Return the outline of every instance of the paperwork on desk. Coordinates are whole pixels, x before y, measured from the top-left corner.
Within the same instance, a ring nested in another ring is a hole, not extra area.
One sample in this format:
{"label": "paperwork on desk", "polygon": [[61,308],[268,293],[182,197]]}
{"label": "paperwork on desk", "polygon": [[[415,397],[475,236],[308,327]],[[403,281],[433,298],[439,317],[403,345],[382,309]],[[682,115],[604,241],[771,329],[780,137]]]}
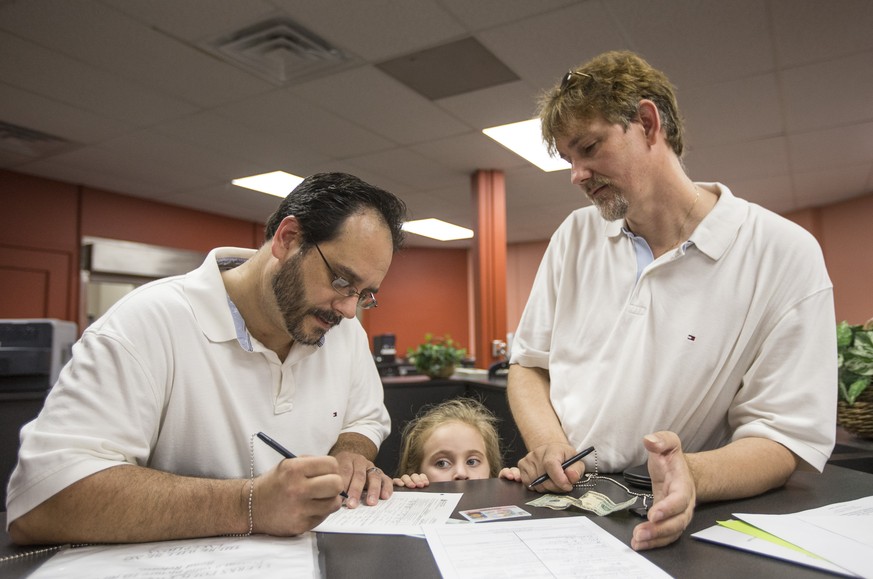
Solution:
{"label": "paperwork on desk", "polygon": [[463,525],[442,525],[425,527],[426,537],[443,579],[494,577],[584,577],[661,578],[670,576],[585,516]]}
{"label": "paperwork on desk", "polygon": [[354,509],[343,508],[333,513],[313,530],[318,532],[333,533],[348,533],[410,535],[423,536],[422,525],[443,524],[447,522],[464,493],[402,492],[395,492],[388,500],[381,500],[374,506],[361,505]]}
{"label": "paperwork on desk", "polygon": [[258,535],[247,537],[221,537],[136,544],[94,546],[64,549],[40,566],[28,579],[141,579],[167,579],[181,577],[206,577],[275,579],[291,577],[320,578],[315,533],[306,533],[296,537],[281,538]]}
{"label": "paperwork on desk", "polygon": [[692,535],[693,537],[794,562],[848,576],[873,578],[873,496],[785,515],[748,514],[734,513],[742,522],[733,521],[708,528]]}

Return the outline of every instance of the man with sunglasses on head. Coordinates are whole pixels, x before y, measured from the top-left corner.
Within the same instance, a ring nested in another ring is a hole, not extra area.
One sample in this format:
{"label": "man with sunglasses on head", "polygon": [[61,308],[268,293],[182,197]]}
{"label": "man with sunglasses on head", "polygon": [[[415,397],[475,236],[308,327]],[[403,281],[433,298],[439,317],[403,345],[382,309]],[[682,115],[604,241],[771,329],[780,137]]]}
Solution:
{"label": "man with sunglasses on head", "polygon": [[[345,173],[328,173],[309,176],[285,198],[266,225],[265,242],[258,250],[219,248],[211,251],[201,267],[185,275],[154,281],[128,294],[84,332],[38,418],[24,427],[18,464],[6,495],[11,539],[20,544],[134,542],[236,534],[295,535],[309,530],[342,505],[342,492],[350,509],[391,497],[393,482],[372,464],[390,426],[379,377],[363,330],[355,315],[358,308],[376,307],[375,295],[401,242],[405,205],[393,195]],[[300,457],[285,459],[252,436],[262,431]]]}
{"label": "man with sunglasses on head", "polygon": [[677,540],[690,522],[696,503],[752,496],[784,484],[796,468],[822,470],[834,446],[837,372],[833,291],[818,244],[807,231],[761,207],[737,198],[721,183],[693,183],[682,167],[683,128],[672,86],[664,74],[633,53],[611,51],[570,72],[540,100],[540,116],[545,143],[571,165],[571,180],[594,205],[574,211],[553,234],[513,341],[508,382],[509,405],[530,453],[518,464],[526,485],[545,472],[549,477],[533,488],[541,492],[569,491],[587,467],[581,461],[562,470],[562,463],[582,448],[594,445],[597,457],[588,456],[589,469],[615,473],[646,462],[653,483],[654,503],[634,531],[631,546],[636,550],[663,546]]}

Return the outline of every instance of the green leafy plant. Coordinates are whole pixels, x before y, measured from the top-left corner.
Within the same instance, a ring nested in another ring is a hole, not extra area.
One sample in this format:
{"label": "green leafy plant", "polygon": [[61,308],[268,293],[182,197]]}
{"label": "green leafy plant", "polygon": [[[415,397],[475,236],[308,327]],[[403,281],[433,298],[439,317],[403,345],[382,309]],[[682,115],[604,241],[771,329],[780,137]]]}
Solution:
{"label": "green leafy plant", "polygon": [[838,366],[839,372],[839,398],[851,406],[866,389],[870,386],[873,379],[873,318],[864,325],[851,325],[844,321],[837,325]]}
{"label": "green leafy plant", "polygon": [[414,349],[408,349],[407,354],[409,360],[419,372],[432,377],[446,377],[450,376],[466,355],[466,349],[461,347],[447,335],[440,337],[434,337],[431,333],[426,333],[424,342],[420,344]]}

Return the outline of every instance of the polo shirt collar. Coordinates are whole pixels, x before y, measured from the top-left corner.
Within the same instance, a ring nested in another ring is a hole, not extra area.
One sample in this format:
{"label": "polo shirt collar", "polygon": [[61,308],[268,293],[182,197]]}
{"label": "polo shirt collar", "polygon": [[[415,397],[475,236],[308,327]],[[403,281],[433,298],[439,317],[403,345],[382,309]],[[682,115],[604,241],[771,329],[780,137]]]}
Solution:
{"label": "polo shirt collar", "polygon": [[[719,197],[713,209],[700,223],[689,238],[700,251],[714,260],[720,259],[737,236],[740,228],[748,213],[748,202],[733,195],[728,187],[718,182],[708,183],[703,182],[694,184],[710,190],[717,190]],[[627,229],[625,219],[606,222],[605,235],[610,238],[622,236]]]}
{"label": "polo shirt collar", "polygon": [[734,197],[728,187],[720,183],[696,183],[697,185],[710,190],[714,189],[718,190],[719,198],[714,207],[693,232],[690,239],[700,251],[714,260],[720,259],[726,252],[738,235],[741,226],[748,215],[749,205],[747,201]]}
{"label": "polo shirt collar", "polygon": [[[254,339],[247,331],[243,318],[227,294],[222,277],[221,272],[239,265],[254,256],[257,250],[227,247],[222,247],[211,250],[202,265],[185,275],[185,293],[190,303],[196,320],[204,334],[210,341],[219,342],[237,340],[241,347],[250,352],[254,350],[252,343]],[[324,344],[325,336],[322,336],[318,343],[312,346],[295,343],[292,347],[292,351],[298,357],[304,357],[314,352]]]}
{"label": "polo shirt collar", "polygon": [[255,255],[255,250],[229,247],[222,247],[211,250],[200,267],[186,274],[184,285],[185,294],[192,308],[195,319],[206,337],[212,342],[224,342],[237,339],[237,333],[229,306],[225,287],[221,275],[221,269],[219,262],[235,258],[245,261]]}

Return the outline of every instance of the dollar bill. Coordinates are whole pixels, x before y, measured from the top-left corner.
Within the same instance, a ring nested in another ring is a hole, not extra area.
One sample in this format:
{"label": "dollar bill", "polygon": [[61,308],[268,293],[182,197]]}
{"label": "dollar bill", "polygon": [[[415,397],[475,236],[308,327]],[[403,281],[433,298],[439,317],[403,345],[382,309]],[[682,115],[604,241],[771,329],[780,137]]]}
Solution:
{"label": "dollar bill", "polygon": [[633,497],[626,501],[617,504],[607,496],[595,491],[589,491],[580,497],[575,497],[568,495],[558,495],[546,494],[526,503],[531,506],[546,507],[555,510],[564,510],[573,507],[603,516],[628,508],[636,502],[637,498]]}
{"label": "dollar bill", "polygon": [[539,507],[545,507],[554,510],[564,510],[570,507],[574,498],[567,495],[562,495],[544,494],[526,503],[527,505]]}

